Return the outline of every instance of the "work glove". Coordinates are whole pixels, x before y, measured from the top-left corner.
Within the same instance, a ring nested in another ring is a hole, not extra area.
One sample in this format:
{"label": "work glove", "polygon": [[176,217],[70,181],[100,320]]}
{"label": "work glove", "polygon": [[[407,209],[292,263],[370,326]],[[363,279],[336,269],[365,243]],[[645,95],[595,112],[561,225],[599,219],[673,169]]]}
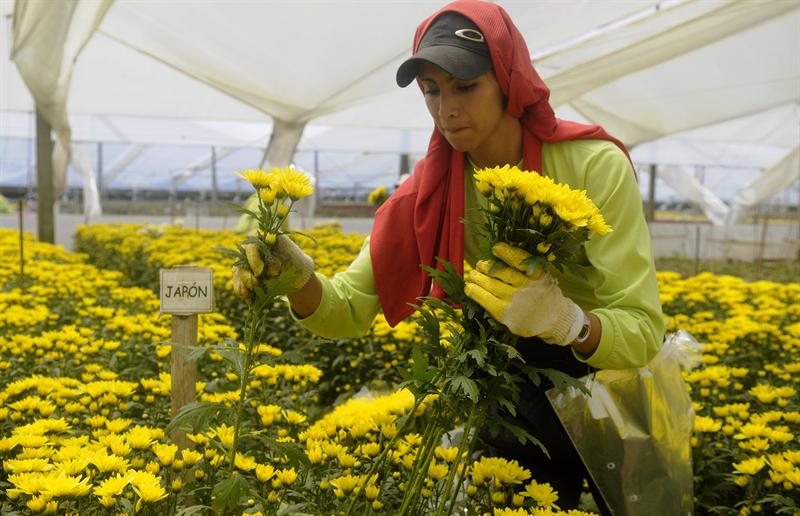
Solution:
{"label": "work glove", "polygon": [[524,250],[505,243],[496,243],[492,249],[493,255],[502,261],[481,260],[465,279],[465,294],[483,307],[493,318],[507,326],[513,334],[523,337],[537,336],[550,344],[569,345],[578,335],[583,324],[583,313],[580,307],[562,294],[556,280],[541,268],[527,276],[528,265],[522,262],[532,256]]}
{"label": "work glove", "polygon": [[290,286],[293,290],[297,290],[305,286],[314,270],[314,263],[312,258],[305,253],[289,238],[284,235],[279,235],[269,258],[265,260],[257,245],[253,244],[243,245],[249,267],[239,266],[233,266],[232,271],[233,288],[236,295],[244,301],[249,303],[252,299],[253,292],[258,284],[262,281],[277,277],[285,271],[291,268],[294,272]]}

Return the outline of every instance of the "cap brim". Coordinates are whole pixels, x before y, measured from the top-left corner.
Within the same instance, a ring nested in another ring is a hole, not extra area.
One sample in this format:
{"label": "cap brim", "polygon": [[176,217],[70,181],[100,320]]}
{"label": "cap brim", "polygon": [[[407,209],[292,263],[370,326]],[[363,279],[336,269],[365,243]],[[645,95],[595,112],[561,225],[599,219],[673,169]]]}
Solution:
{"label": "cap brim", "polygon": [[437,45],[424,48],[412,57],[406,60],[398,69],[396,76],[397,84],[401,87],[405,87],[411,83],[419,73],[421,65],[426,62],[433,64],[441,68],[457,79],[466,80],[471,80],[481,75],[490,69],[492,65],[491,59],[462,48],[448,45]]}

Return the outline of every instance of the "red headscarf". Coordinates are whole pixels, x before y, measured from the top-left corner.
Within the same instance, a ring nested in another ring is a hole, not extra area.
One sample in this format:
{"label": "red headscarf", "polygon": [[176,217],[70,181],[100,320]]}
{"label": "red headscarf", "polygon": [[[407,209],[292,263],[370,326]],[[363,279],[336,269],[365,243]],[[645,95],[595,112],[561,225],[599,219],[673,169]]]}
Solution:
{"label": "red headscarf", "polygon": [[[435,266],[437,256],[450,262],[463,274],[464,246],[464,227],[461,221],[464,215],[464,154],[453,149],[438,129],[434,128],[426,156],[416,164],[414,174],[398,188],[377,212],[370,242],[370,252],[377,291],[387,322],[393,326],[413,313],[410,303],[417,303],[417,297],[429,295],[431,279],[421,268],[420,264]],[[596,125],[585,125],[558,119],[548,102],[549,90],[533,68],[526,42],[503,8],[493,3],[465,0],[449,4],[421,23],[416,30],[413,48],[415,54],[425,32],[436,17],[446,11],[458,12],[472,20],[483,33],[489,48],[497,81],[507,100],[507,112],[522,121],[524,169],[542,171],[542,142],[552,143],[577,139],[602,139],[612,141],[627,154],[624,145]],[[437,284],[430,294],[440,298],[445,295]]]}

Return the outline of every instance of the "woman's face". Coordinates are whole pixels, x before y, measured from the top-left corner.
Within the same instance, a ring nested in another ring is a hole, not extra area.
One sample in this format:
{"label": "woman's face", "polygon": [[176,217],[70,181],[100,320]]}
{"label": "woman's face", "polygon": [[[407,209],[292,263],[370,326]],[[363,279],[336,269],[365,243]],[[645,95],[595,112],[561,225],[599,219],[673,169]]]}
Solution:
{"label": "woman's face", "polygon": [[419,75],[427,107],[437,127],[453,148],[461,152],[472,153],[479,151],[492,137],[501,121],[505,110],[503,94],[492,70],[472,80],[461,80],[455,78],[441,68],[428,63],[423,63]]}

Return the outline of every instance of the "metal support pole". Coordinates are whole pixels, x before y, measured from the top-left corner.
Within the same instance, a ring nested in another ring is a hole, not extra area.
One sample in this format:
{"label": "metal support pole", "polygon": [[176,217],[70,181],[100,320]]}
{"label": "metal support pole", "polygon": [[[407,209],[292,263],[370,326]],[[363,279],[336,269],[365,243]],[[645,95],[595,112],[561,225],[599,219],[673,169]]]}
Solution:
{"label": "metal support pole", "polygon": [[700,271],[700,259],[701,251],[700,253],[701,237],[701,231],[700,224],[696,222],[695,229],[695,243],[694,268],[694,276],[698,275]]}
{"label": "metal support pole", "polygon": [[211,199],[215,204],[218,200],[217,168],[217,162],[215,146],[214,148],[212,145],[211,150],[211,190]]}
{"label": "metal support pole", "polygon": [[400,156],[399,177],[410,172],[410,157],[408,153],[402,153]]}
{"label": "metal support pole", "polygon": [[55,243],[54,217],[55,195],[53,179],[52,154],[53,150],[53,143],[51,137],[51,128],[37,108],[36,120],[37,142],[37,213],[38,237],[41,242]]}
{"label": "metal support pole", "polygon": [[797,181],[798,189],[797,193],[798,197],[796,207],[798,220],[797,221],[797,260],[800,261],[800,174],[799,172],[798,183]]}
{"label": "metal support pole", "polygon": [[103,181],[103,146],[102,142],[97,142],[97,183],[98,195],[102,205],[103,192],[105,188]]}
{"label": "metal support pole", "polygon": [[761,232],[759,240],[759,245],[756,260],[760,271],[763,266],[766,245],[767,235],[769,223],[769,208],[767,207],[762,208],[763,218]]}
{"label": "metal support pole", "polygon": [[[34,152],[33,148],[36,143],[36,138],[32,138],[27,140],[26,151],[26,183],[27,181],[26,195],[25,199],[29,200],[33,198],[33,182],[34,184],[33,157]],[[34,125],[36,117],[35,113],[31,113],[29,120],[33,119]],[[31,135],[30,125],[28,134]]]}

